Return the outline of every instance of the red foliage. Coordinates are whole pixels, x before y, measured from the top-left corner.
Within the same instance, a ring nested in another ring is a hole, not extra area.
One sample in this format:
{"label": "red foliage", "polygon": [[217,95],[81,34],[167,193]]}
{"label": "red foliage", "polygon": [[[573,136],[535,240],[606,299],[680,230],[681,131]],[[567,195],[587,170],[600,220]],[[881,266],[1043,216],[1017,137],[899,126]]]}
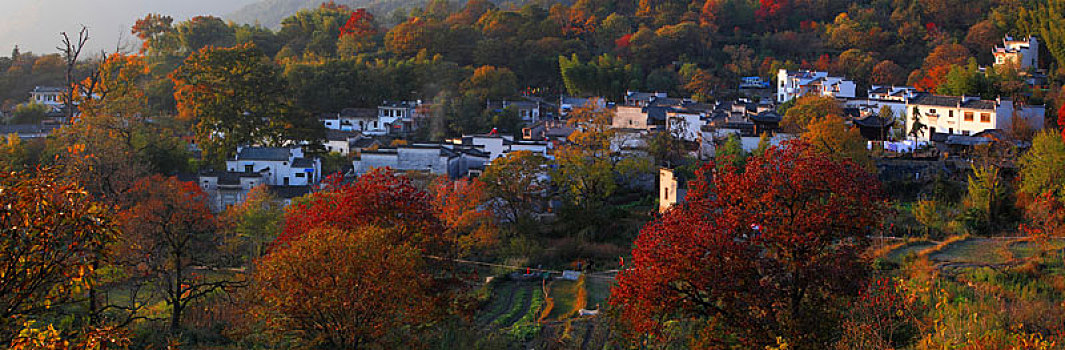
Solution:
{"label": "red foliage", "polygon": [[783,15],[785,9],[788,5],[788,0],[759,0],[759,7],[755,14],[757,19],[761,23],[771,23],[779,20],[779,17]]}
{"label": "red foliage", "polygon": [[363,226],[370,225],[388,229],[395,229],[404,234],[408,234],[421,241],[427,241],[423,235],[441,233],[444,229],[442,222],[435,217],[433,213],[431,197],[428,193],[415,187],[409,178],[392,174],[391,169],[376,169],[349,183],[341,183],[339,179],[329,179],[326,190],[312,194],[305,202],[294,203],[287,208],[284,227],[276,242],[282,243],[298,239],[304,234],[315,229],[355,230]]}
{"label": "red foliage", "polygon": [[434,182],[430,193],[413,185],[410,178],[393,174],[391,169],[380,168],[363,175],[353,182],[343,184],[337,179],[328,180],[326,190],[312,194],[308,200],[290,205],[286,211],[284,228],[274,244],[287,244],[316,229],[330,229],[346,231],[353,231],[368,225],[388,230],[394,234],[394,240],[420,248],[427,253],[451,256],[460,256],[472,249],[485,246],[494,238],[494,227],[488,212],[481,209],[487,200],[483,187],[480,183],[454,182],[444,179]]}
{"label": "red foliage", "polygon": [[945,81],[947,75],[953,66],[936,66],[924,72],[923,76],[914,85],[919,91],[930,92],[935,92],[936,88]]}
{"label": "red foliage", "polygon": [[377,34],[377,29],[374,23],[374,16],[368,12],[367,12],[365,8],[359,8],[351,13],[347,22],[341,27],[339,36],[343,37],[347,35],[351,35],[357,37],[371,36]]}
{"label": "red foliage", "polygon": [[632,32],[623,36],[616,40],[615,41],[616,47],[619,49],[625,49],[629,47],[631,43],[631,39],[633,36]]}
{"label": "red foliage", "polygon": [[713,164],[700,169],[697,180],[689,182],[688,204],[672,210],[643,229],[635,243],[633,268],[620,272],[611,303],[620,307],[623,323],[635,334],[656,333],[670,319],[693,317],[713,320],[714,334],[723,338],[731,337],[752,348],[773,344],[776,336],[784,336],[790,343],[803,344],[822,334],[832,333],[824,320],[836,295],[856,295],[863,285],[866,268],[859,255],[867,244],[866,237],[879,227],[885,208],[879,200],[879,190],[876,179],[853,162],[832,160],[802,141],[793,141],[767,151],[764,156],[751,158],[742,172],[727,164],[716,171]]}
{"label": "red foliage", "polygon": [[1064,102],[1057,112],[1058,119],[1057,122],[1060,129],[1062,130],[1061,133],[1063,140],[1065,140],[1065,104]]}

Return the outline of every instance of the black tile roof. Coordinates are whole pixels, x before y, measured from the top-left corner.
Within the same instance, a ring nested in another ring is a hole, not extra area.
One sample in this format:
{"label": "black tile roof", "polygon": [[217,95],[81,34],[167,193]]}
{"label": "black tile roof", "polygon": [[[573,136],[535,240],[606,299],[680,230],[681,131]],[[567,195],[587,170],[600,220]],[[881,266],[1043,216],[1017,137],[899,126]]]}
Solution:
{"label": "black tile roof", "polygon": [[377,116],[377,109],[369,108],[344,108],[340,113],[340,117],[351,118],[356,118],[360,117],[365,118],[371,118]]}
{"label": "black tile roof", "polygon": [[241,149],[237,156],[237,160],[254,160],[277,161],[285,161],[289,159],[290,155],[290,150],[286,148],[266,147],[247,147]]}
{"label": "black tile roof", "polygon": [[913,100],[912,104],[933,106],[954,107],[958,107],[972,109],[979,109],[992,110],[997,107],[997,102],[989,100],[971,100],[963,103],[963,97],[959,96],[942,96],[927,94],[925,94]]}
{"label": "black tile roof", "polygon": [[314,167],[315,163],[313,159],[311,158],[304,158],[300,157],[302,158],[295,158],[292,163],[292,167],[297,168],[310,168]]}

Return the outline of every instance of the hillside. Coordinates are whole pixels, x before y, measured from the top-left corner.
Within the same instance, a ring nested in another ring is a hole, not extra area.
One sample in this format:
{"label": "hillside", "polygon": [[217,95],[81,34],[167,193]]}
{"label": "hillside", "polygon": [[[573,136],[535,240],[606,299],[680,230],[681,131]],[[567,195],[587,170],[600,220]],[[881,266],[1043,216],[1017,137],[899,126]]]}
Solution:
{"label": "hillside", "polygon": [[[324,1],[320,0],[263,0],[245,6],[230,14],[225,16],[226,19],[241,23],[247,23],[252,24],[257,22],[272,29],[280,29],[280,22],[285,18],[294,14],[301,9],[319,6]],[[422,6],[428,1],[422,0],[337,0],[336,3],[354,8],[366,8],[381,18],[399,8],[409,8]]]}

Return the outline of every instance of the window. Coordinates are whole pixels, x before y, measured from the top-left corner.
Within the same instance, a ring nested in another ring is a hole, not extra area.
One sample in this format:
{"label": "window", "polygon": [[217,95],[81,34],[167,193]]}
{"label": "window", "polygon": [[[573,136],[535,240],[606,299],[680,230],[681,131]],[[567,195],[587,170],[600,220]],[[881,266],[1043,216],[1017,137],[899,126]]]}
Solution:
{"label": "window", "polygon": [[953,112],[955,111],[951,110],[949,111],[948,112],[948,116],[949,118],[953,118],[954,114]]}
{"label": "window", "polygon": [[245,172],[254,172],[254,166],[252,165],[245,165]]}
{"label": "window", "polygon": [[989,123],[991,122],[991,118],[989,113],[981,113],[980,116],[980,121],[983,123]]}
{"label": "window", "polygon": [[667,186],[665,189],[664,187],[665,192],[664,199],[669,200],[669,194],[670,190]]}
{"label": "window", "polygon": [[305,177],[305,173],[297,173],[296,172],[295,177],[299,178],[303,178]]}
{"label": "window", "polygon": [[935,114],[937,113],[936,110],[937,109],[930,109],[929,112],[929,114]]}
{"label": "window", "polygon": [[973,112],[964,112],[964,121],[970,122],[974,121],[974,116]]}

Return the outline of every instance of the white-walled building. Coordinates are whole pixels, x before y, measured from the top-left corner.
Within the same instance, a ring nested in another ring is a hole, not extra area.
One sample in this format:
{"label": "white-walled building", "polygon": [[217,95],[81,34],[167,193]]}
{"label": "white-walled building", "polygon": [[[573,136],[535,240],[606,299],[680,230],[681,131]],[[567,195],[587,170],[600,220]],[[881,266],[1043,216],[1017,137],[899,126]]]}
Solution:
{"label": "white-walled building", "polygon": [[259,173],[263,175],[263,183],[272,186],[305,186],[317,183],[321,178],[321,159],[304,157],[302,149],[298,147],[286,148],[264,147],[239,147],[235,159],[226,161],[226,167],[229,172],[246,173]]}
{"label": "white-walled building", "polygon": [[1030,36],[1025,39],[1016,39],[1010,36],[1006,36],[1003,40],[1003,45],[993,48],[992,53],[995,59],[994,65],[998,66],[1006,64],[1013,64],[1023,70],[1034,68],[1038,69],[1038,64],[1039,42],[1037,38]]}
{"label": "white-walled building", "polygon": [[41,104],[49,107],[51,112],[59,112],[64,108],[65,104],[62,102],[63,96],[67,91],[65,88],[53,87],[36,86],[30,93],[31,97],[29,102],[32,103]]}
{"label": "white-walled building", "polygon": [[826,72],[811,71],[807,70],[791,71],[779,69],[777,79],[777,94],[776,98],[778,103],[783,103],[805,95],[815,95],[838,98],[856,98],[856,86],[854,82],[841,77],[832,77]]}
{"label": "white-walled building", "polygon": [[349,132],[359,132],[368,135],[385,135],[388,131],[387,127],[378,119],[378,110],[370,108],[345,108],[340,113],[327,115],[319,118],[327,130],[333,130]]}
{"label": "white-walled building", "polygon": [[428,116],[428,105],[423,104],[421,100],[416,101],[386,101],[378,107],[378,121],[382,127],[390,134],[403,133],[408,133],[420,127]]}
{"label": "white-walled building", "polygon": [[469,176],[471,169],[483,169],[489,158],[489,154],[475,147],[465,147],[457,145],[441,144],[411,144],[373,150],[364,150],[353,162],[353,169],[354,175],[362,175],[376,168],[390,168],[396,171],[404,172],[409,171],[424,172],[441,175],[445,175],[451,178],[459,178]]}
{"label": "white-walled building", "polygon": [[659,175],[659,212],[663,213],[672,207],[684,201],[687,190],[686,181],[677,177],[672,169],[664,168],[660,168]]}
{"label": "white-walled building", "polygon": [[911,100],[907,105],[906,131],[912,130],[914,123],[915,114],[926,127],[917,134],[918,139],[924,141],[930,140],[934,134],[958,135],[968,136],[988,130],[1006,130],[1010,128],[1015,118],[1022,118],[1032,127],[1036,129],[1043,129],[1045,112],[1045,106],[1015,105],[1013,101],[1004,99],[990,100],[982,100],[978,97],[960,96],[941,96],[925,94]]}

